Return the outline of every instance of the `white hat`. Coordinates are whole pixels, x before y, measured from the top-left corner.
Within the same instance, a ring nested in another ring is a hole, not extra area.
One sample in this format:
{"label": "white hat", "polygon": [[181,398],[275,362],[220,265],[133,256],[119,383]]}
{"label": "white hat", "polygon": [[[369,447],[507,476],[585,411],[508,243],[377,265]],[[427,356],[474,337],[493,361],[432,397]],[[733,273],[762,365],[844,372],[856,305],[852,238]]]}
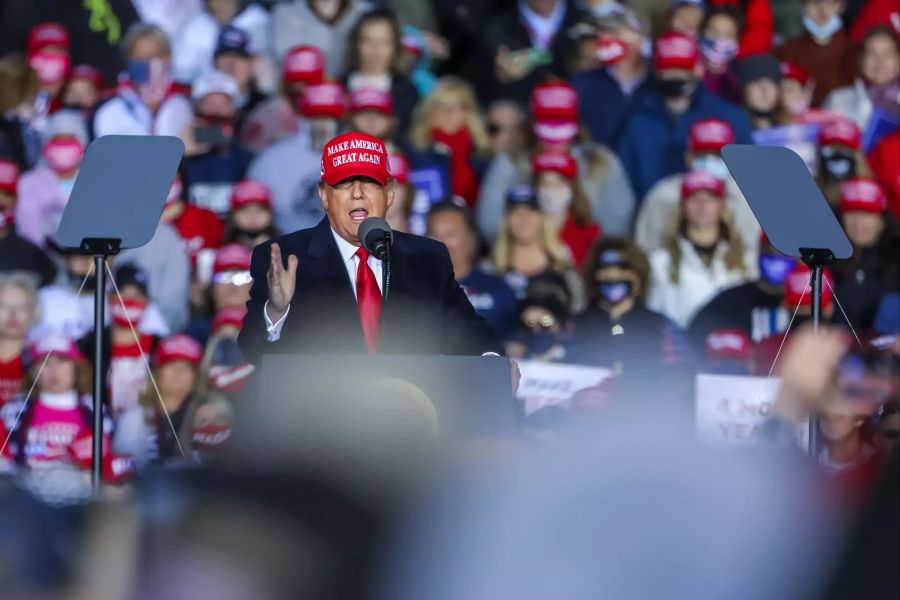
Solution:
{"label": "white hat", "polygon": [[224,93],[234,100],[240,95],[240,89],[235,79],[226,73],[218,70],[212,70],[204,73],[197,78],[192,87],[192,99],[196,102],[209,94],[218,93]]}

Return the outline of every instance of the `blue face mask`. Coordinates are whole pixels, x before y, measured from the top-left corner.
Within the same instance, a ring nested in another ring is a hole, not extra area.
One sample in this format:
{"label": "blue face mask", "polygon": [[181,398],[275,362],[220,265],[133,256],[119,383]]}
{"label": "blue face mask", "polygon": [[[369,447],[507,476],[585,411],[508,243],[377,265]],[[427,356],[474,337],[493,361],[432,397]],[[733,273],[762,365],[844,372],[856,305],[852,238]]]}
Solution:
{"label": "blue face mask", "polygon": [[130,82],[136,85],[140,85],[149,81],[150,77],[150,62],[146,60],[139,60],[135,59],[127,62],[126,67],[126,72]]}
{"label": "blue face mask", "polygon": [[786,279],[788,274],[794,266],[796,261],[792,258],[780,255],[760,254],[759,261],[759,267],[762,278],[767,282],[773,285],[783,285]]}
{"label": "blue face mask", "polygon": [[695,157],[691,164],[691,168],[695,170],[702,170],[719,179],[726,180],[732,176],[725,162],[720,156],[709,155]]}
{"label": "blue face mask", "polygon": [[548,352],[558,341],[558,334],[554,332],[544,329],[529,331],[527,342],[529,352],[533,355],[542,355]]}
{"label": "blue face mask", "polygon": [[814,38],[822,40],[829,40],[842,26],[842,20],[838,15],[834,15],[823,25],[816,24],[809,16],[804,16],[803,21],[804,26],[807,30]]}
{"label": "blue face mask", "polygon": [[629,297],[632,290],[632,282],[629,280],[620,280],[618,281],[607,281],[598,283],[598,291],[602,300],[613,305],[617,304]]}

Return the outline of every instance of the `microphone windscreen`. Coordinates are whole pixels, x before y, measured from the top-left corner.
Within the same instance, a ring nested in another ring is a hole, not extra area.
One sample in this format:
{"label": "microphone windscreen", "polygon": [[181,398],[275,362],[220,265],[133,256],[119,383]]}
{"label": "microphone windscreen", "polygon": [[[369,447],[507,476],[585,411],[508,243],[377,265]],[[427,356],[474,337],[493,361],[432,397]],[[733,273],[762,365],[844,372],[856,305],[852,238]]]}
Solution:
{"label": "microphone windscreen", "polygon": [[389,244],[392,240],[392,231],[389,225],[385,219],[378,217],[369,217],[360,224],[358,231],[358,237],[364,248],[371,253],[374,253],[374,243],[379,240],[383,240],[387,234]]}

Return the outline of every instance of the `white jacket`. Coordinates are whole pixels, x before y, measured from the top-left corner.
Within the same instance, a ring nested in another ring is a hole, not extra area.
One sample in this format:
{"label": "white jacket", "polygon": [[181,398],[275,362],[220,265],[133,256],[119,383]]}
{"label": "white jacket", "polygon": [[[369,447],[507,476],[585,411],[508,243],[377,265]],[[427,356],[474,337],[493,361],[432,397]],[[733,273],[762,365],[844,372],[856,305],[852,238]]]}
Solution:
{"label": "white jacket", "polygon": [[129,89],[122,89],[116,95],[100,105],[97,109],[93,118],[93,134],[95,138],[107,135],[161,135],[180,136],[193,122],[194,117],[192,106],[188,98],[179,94],[172,94],[164,100],[155,115],[149,109],[140,99],[136,92]]}
{"label": "white jacket", "polygon": [[823,108],[839,113],[854,121],[861,130],[865,130],[873,110],[873,105],[862,80],[857,78],[853,84],[833,90],[824,101]]}
{"label": "white jacket", "polygon": [[738,270],[728,270],[723,260],[727,247],[723,241],[718,244],[710,267],[706,266],[690,242],[683,237],[679,237],[679,243],[682,255],[678,281],[677,285],[671,281],[669,270],[671,259],[669,252],[664,248],[657,249],[650,256],[651,276],[646,305],[652,310],[661,313],[682,328],[686,328],[696,312],[721,290],[757,277],[756,254],[753,250],[746,252],[744,262],[747,268],[745,274]]}
{"label": "white jacket", "polygon": [[[653,185],[646,195],[639,211],[635,227],[635,241],[648,255],[663,245],[680,204],[682,173],[666,177]],[[758,250],[761,230],[757,220],[733,178],[726,179],[726,205],[733,219],[735,226],[747,249]]]}

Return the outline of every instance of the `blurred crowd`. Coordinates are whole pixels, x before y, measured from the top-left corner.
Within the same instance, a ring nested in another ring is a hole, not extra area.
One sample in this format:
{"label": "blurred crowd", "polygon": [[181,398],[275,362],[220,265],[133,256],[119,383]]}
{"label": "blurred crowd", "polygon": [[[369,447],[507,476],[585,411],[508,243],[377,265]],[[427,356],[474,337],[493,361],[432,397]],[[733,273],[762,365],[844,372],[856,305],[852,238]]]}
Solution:
{"label": "blurred crowd", "polygon": [[[92,260],[60,245],[55,235],[89,142],[109,134],[179,136],[187,149],[150,244],[111,257],[105,349],[104,479],[124,483],[145,465],[213,458],[228,440],[242,391],[253,370],[236,345],[249,293],[251,251],[261,241],[317,224],[324,216],[317,191],[322,147],[334,135],[354,128],[386,141],[396,193],[386,218],[394,229],[432,237],[447,245],[458,282],[514,358],[610,368],[621,381],[659,378],[677,390],[696,373],[775,375],[786,331],[810,320],[809,268],[782,254],[768,241],[719,152],[729,143],[787,146],[800,154],[853,245],[852,258],[837,261],[825,274],[823,317],[852,338],[836,385],[847,400],[822,416],[820,464],[856,490],[868,485],[897,441],[900,340],[900,19],[896,0],[405,0],[112,0],[64,4],[41,0],[0,0],[0,462],[6,472],[90,465],[94,268]],[[617,392],[609,386],[585,392],[586,405],[606,405]]]}

